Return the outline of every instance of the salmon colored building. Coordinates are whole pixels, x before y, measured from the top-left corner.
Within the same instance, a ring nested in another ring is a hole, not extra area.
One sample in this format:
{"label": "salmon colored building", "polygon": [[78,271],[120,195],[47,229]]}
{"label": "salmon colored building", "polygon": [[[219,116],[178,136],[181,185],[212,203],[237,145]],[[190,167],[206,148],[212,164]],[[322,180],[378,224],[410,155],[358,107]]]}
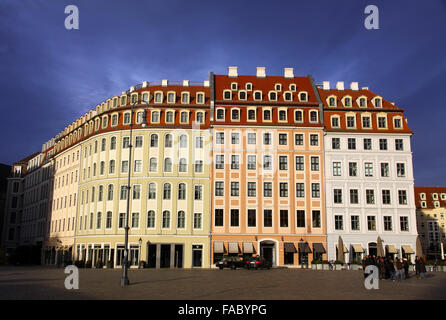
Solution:
{"label": "salmon colored building", "polygon": [[309,265],[313,259],[321,260],[325,258],[326,229],[324,196],[323,129],[320,106],[311,77],[294,77],[293,68],[285,68],[284,76],[266,76],[264,68],[258,68],[255,76],[238,75],[237,67],[229,67],[228,75],[211,75],[215,89],[211,96],[212,157],[211,226],[211,264],[215,264],[225,255],[247,256],[260,255],[271,261],[273,266],[285,265],[290,266]]}

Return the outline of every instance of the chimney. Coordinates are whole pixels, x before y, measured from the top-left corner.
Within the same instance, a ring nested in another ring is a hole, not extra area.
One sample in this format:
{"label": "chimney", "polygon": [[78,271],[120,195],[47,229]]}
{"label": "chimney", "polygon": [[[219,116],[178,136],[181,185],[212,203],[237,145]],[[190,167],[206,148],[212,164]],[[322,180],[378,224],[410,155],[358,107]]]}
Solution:
{"label": "chimney", "polygon": [[183,80],[183,86],[185,87],[189,86],[189,80]]}
{"label": "chimney", "polygon": [[354,91],[358,91],[359,89],[359,87],[358,82],[351,82],[350,87],[350,89]]}
{"label": "chimney", "polygon": [[294,78],[293,68],[284,68],[284,77],[287,78]]}
{"label": "chimney", "polygon": [[367,87],[362,87],[361,90],[369,90],[369,88]]}
{"label": "chimney", "polygon": [[229,66],[228,69],[228,77],[238,77],[238,67],[236,66]]}
{"label": "chimney", "polygon": [[145,80],[142,84],[142,87],[145,88],[148,86],[148,82],[146,81]]}
{"label": "chimney", "polygon": [[209,87],[210,85],[210,81],[209,80],[205,80],[203,83],[204,87]]}
{"label": "chimney", "polygon": [[338,90],[342,90],[340,91],[344,90],[344,82],[342,81],[338,81],[336,84],[336,89]]}
{"label": "chimney", "polygon": [[168,80],[167,79],[163,79],[162,81],[162,85],[163,87],[167,87],[168,83]]}
{"label": "chimney", "polygon": [[330,81],[323,81],[323,89],[326,90],[330,90]]}
{"label": "chimney", "polygon": [[256,75],[258,78],[265,78],[266,76],[265,67],[258,67],[255,69],[257,70]]}

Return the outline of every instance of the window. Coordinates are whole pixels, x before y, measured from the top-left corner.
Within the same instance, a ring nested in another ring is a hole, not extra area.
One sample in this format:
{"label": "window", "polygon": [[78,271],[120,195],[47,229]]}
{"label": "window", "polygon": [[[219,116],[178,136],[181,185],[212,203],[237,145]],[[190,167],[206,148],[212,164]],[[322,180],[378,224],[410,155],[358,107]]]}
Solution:
{"label": "window", "polygon": [[247,93],[244,91],[239,91],[239,100],[246,100],[247,96]]}
{"label": "window", "polygon": [[302,198],[305,197],[304,183],[296,183],[296,197]]}
{"label": "window", "polygon": [[131,227],[134,228],[139,228],[139,213],[134,213],[136,212],[132,213],[132,223]]}
{"label": "window", "polygon": [[369,204],[373,204],[375,203],[374,190],[372,189],[366,189],[366,203]]}
{"label": "window", "polygon": [[173,142],[173,138],[171,134],[166,134],[165,139],[165,148],[169,148],[172,147]]}
{"label": "window", "polygon": [[185,92],[183,92],[181,96],[182,98],[182,103],[184,104],[188,104],[189,102],[189,93]]}
{"label": "window", "polygon": [[371,150],[372,148],[372,140],[369,138],[364,138],[363,143],[364,141],[364,150]]}
{"label": "window", "polygon": [[232,95],[231,91],[227,90],[225,90],[224,93],[224,100],[230,100],[232,96]]}
{"label": "window", "polygon": [[350,192],[350,203],[353,204],[358,204],[359,202],[358,189],[351,189]]}
{"label": "window", "polygon": [[380,150],[387,150],[387,139],[379,139]]}
{"label": "window", "polygon": [[317,146],[319,145],[318,140],[318,135],[316,134],[310,134],[310,145],[313,146]]}
{"label": "window", "polygon": [[263,159],[263,169],[266,170],[272,170],[272,156],[268,155],[265,155]]}
{"label": "window", "polygon": [[287,156],[279,156],[279,170],[288,170]]}
{"label": "window", "polygon": [[202,200],[203,188],[203,186],[199,185],[195,185],[194,188],[194,200]]}
{"label": "window", "polygon": [[272,140],[271,136],[272,137],[271,133],[264,133],[263,136],[263,144],[266,145],[271,145]]}
{"label": "window", "polygon": [[271,110],[266,109],[266,110],[263,111],[263,120],[266,121],[270,121],[271,119]]}
{"label": "window", "polygon": [[350,107],[351,105],[351,98],[346,97],[344,100],[344,104],[346,107]]}
{"label": "window", "polygon": [[270,92],[269,95],[269,100],[272,101],[276,101],[277,99],[277,93],[275,92]]}
{"label": "window", "polygon": [[395,139],[395,149],[398,151],[402,151],[404,149],[403,146],[403,139]]}
{"label": "window", "polygon": [[154,123],[158,123],[159,121],[159,112],[157,111],[152,111],[151,116],[152,117],[151,122]]}
{"label": "window", "polygon": [[232,82],[231,85],[231,89],[233,90],[237,90],[238,86],[239,85],[235,82]]}
{"label": "window", "polygon": [[402,205],[407,205],[407,194],[406,190],[398,190],[399,204]]}
{"label": "window", "polygon": [[403,163],[397,163],[397,176],[400,177],[405,177],[405,164]]}
{"label": "window", "polygon": [[220,181],[216,181],[215,184],[215,196],[223,196],[224,194],[224,182]]}
{"label": "window", "polygon": [[330,97],[329,100],[329,106],[332,107],[336,106],[336,99],[334,97]]}
{"label": "window", "polygon": [[167,112],[166,113],[166,123],[173,123],[174,121],[174,112],[170,111],[169,111]]}
{"label": "window", "polygon": [[264,191],[263,193],[264,197],[272,197],[272,182],[264,182],[263,185],[263,191]]}
{"label": "window", "polygon": [[295,122],[303,122],[303,111],[299,110],[296,110],[295,113]]}
{"label": "window", "polygon": [[128,190],[127,186],[121,186],[120,199],[121,200],[126,200],[128,195]]}
{"label": "window", "polygon": [[365,176],[368,177],[373,177],[373,163],[365,163]]}
{"label": "window", "polygon": [[296,210],[296,227],[299,228],[304,228],[305,226],[305,211],[303,210]]}
{"label": "window", "polygon": [[288,197],[288,183],[279,183],[280,198],[281,197]]}
{"label": "window", "polygon": [[287,145],[287,134],[285,133],[280,133],[279,136],[279,145]]}
{"label": "window", "polygon": [[162,216],[162,228],[167,229],[171,228],[170,227],[170,212],[166,210],[164,210]]}
{"label": "window", "polygon": [[340,138],[332,138],[332,148],[333,150],[340,149]]}
{"label": "window", "polygon": [[216,158],[215,167],[217,169],[224,169],[224,155],[222,154],[218,154],[217,156],[216,154]]}
{"label": "window", "polygon": [[370,117],[366,116],[365,115],[362,119],[362,124],[363,128],[370,128],[371,126]]}
{"label": "window", "polygon": [[130,113],[124,113],[123,124],[130,124],[131,119],[130,118]]}
{"label": "window", "polygon": [[231,144],[239,144],[239,133],[231,133]]}
{"label": "window", "polygon": [[180,143],[180,148],[187,148],[187,135],[181,135],[179,139]]}
{"label": "window", "polygon": [[106,215],[106,229],[111,229],[112,227],[112,212],[110,211],[108,211]]}
{"label": "window", "polygon": [[284,96],[284,100],[287,101],[292,101],[292,93],[290,92],[285,92]]}
{"label": "window", "polygon": [[302,134],[295,134],[295,145],[303,145],[304,137],[304,135]]}
{"label": "window", "polygon": [[197,112],[196,115],[196,122],[202,124],[204,123],[204,112]]}
{"label": "window", "polygon": [[318,119],[317,115],[317,112],[315,111],[311,111],[310,114],[310,122],[317,122],[317,117]]}
{"label": "window", "polygon": [[105,163],[106,162],[102,161],[100,163],[100,175],[104,175],[105,171]]}
{"label": "window", "polygon": [[389,177],[389,164],[387,163],[381,163],[381,176],[384,177]]}
{"label": "window", "polygon": [[180,113],[180,122],[183,123],[188,123],[189,121],[189,116],[188,112],[187,112],[184,111]]}
{"label": "window", "polygon": [[403,216],[401,217],[400,218],[400,227],[401,231],[409,231],[408,218],[407,216]]}
{"label": "window", "polygon": [[129,168],[129,165],[128,160],[125,160],[121,162],[121,173],[127,173]]}
{"label": "window", "polygon": [[319,157],[313,157],[312,155],[311,160],[311,171],[319,171]]}
{"label": "window", "polygon": [[107,199],[108,201],[112,201],[113,199],[113,185],[109,184],[111,185],[108,185],[108,190],[107,194],[108,192]]}
{"label": "window", "polygon": [[313,183],[311,184],[312,188],[312,198],[319,198],[320,196],[320,184],[318,183]]}
{"label": "window", "polygon": [[313,210],[312,213],[312,227],[315,228],[320,228],[321,226],[321,215],[319,210]]}
{"label": "window", "polygon": [[248,209],[248,216],[247,214],[248,222],[247,220],[248,227],[256,227],[256,210],[254,209]]}
{"label": "window", "polygon": [[150,157],[149,164],[149,171],[152,172],[156,172],[157,170],[157,158],[152,157],[151,159]]}
{"label": "window", "polygon": [[239,196],[239,182],[231,182],[231,196]]}
{"label": "window", "polygon": [[170,158],[165,158],[164,163],[164,172],[172,172],[172,159]]}
{"label": "window", "polygon": [[390,190],[382,190],[382,203],[385,204],[391,204],[390,194]]}
{"label": "window", "polygon": [[305,93],[300,93],[299,96],[300,101],[307,101],[307,94]]}
{"label": "window", "polygon": [[333,176],[341,176],[341,162],[333,162]]}
{"label": "window", "polygon": [[248,120],[255,120],[256,118],[256,111],[252,109],[249,109],[248,111],[247,118],[248,116]]}
{"label": "window", "polygon": [[194,223],[193,228],[196,229],[201,229],[202,227],[202,214],[200,213],[194,213]]}
{"label": "window", "polygon": [[335,215],[335,230],[343,230],[343,216],[339,215]]}
{"label": "window", "polygon": [[392,217],[390,216],[384,216],[384,230],[387,231],[392,231]]}
{"label": "window", "polygon": [[171,198],[171,184],[167,183],[166,182],[163,186],[163,200],[170,200]]}
{"label": "window", "polygon": [[260,101],[261,99],[262,101],[262,92],[260,91],[255,91],[254,94],[254,100]]}
{"label": "window", "polygon": [[148,211],[147,216],[147,228],[155,228],[155,212],[153,210],[149,210],[151,211]]}
{"label": "window", "polygon": [[224,132],[217,132],[216,135],[216,144],[224,144]]}
{"label": "window", "polygon": [[378,128],[386,128],[386,117],[378,117]]}
{"label": "window", "polygon": [[342,202],[342,189],[334,189],[333,191],[334,199],[334,203],[337,204],[341,204]]}
{"label": "window", "polygon": [[223,209],[215,209],[215,215],[214,213],[215,220],[214,218],[215,224],[215,226],[223,226],[224,217],[223,214]]}
{"label": "window", "polygon": [[123,141],[122,148],[129,148],[130,141],[129,139],[131,138],[127,137],[123,137]]}
{"label": "window", "polygon": [[272,227],[272,210],[268,209],[266,209],[264,210],[264,214],[263,221],[264,227]]}
{"label": "window", "polygon": [[231,155],[231,169],[239,169],[239,155]]}
{"label": "window", "polygon": [[256,195],[256,182],[248,182],[248,197],[255,197]]}
{"label": "window", "polygon": [[348,116],[346,117],[347,121],[347,127],[350,128],[354,128],[355,126],[355,117],[353,116]]}
{"label": "window", "polygon": [[156,134],[151,134],[150,139],[151,143],[150,141],[150,146],[152,147],[156,147],[154,148],[158,147],[158,135]]}
{"label": "window", "polygon": [[337,117],[332,117],[331,119],[331,123],[332,127],[339,127],[339,118]]}
{"label": "window", "polygon": [[186,184],[184,183],[180,183],[178,187],[178,200],[185,200],[186,198]]}
{"label": "window", "polygon": [[356,177],[357,175],[357,163],[355,162],[349,162],[349,176],[352,177]]}
{"label": "window", "polygon": [[125,213],[120,213],[119,216],[119,225],[118,223],[119,228],[124,228],[125,217]]}
{"label": "window", "polygon": [[304,156],[296,156],[296,169],[297,171],[301,171],[304,170]]}
{"label": "window", "polygon": [[248,161],[247,168],[249,170],[255,170],[256,168],[256,155],[248,155],[247,157]]}
{"label": "window", "polygon": [[179,172],[187,172],[187,160],[184,158],[180,158],[179,163]]}
{"label": "window", "polygon": [[142,172],[142,160],[135,160],[134,163],[134,171],[135,173],[139,173]]}
{"label": "window", "polygon": [[359,231],[360,229],[359,220],[359,216],[353,215],[355,216],[351,216],[351,229],[354,231]]}
{"label": "window", "polygon": [[237,209],[231,209],[230,214],[230,226],[233,227],[238,227],[239,225],[239,210]]}
{"label": "window", "polygon": [[105,151],[106,147],[106,140],[104,137],[101,142],[101,151]]}
{"label": "window", "polygon": [[225,110],[221,108],[219,109],[217,109],[216,118],[218,120],[224,120],[225,116]]}
{"label": "window", "polygon": [[368,231],[376,231],[376,217],[374,216],[367,216]]}
{"label": "window", "polygon": [[382,105],[381,99],[377,98],[373,101],[375,102],[375,107],[381,107]]}
{"label": "window", "polygon": [[366,107],[366,99],[364,98],[360,98],[359,102],[359,106],[362,107]]}
{"label": "window", "polygon": [[401,127],[402,129],[401,123],[401,119],[399,118],[394,118],[394,128],[400,129]]}
{"label": "window", "polygon": [[280,227],[288,227],[288,210],[280,210]]}
{"label": "window", "polygon": [[355,150],[356,148],[356,139],[354,138],[348,138],[348,149],[351,150]]}
{"label": "window", "polygon": [[148,188],[148,199],[151,200],[156,199],[156,184],[154,183],[149,183]]}

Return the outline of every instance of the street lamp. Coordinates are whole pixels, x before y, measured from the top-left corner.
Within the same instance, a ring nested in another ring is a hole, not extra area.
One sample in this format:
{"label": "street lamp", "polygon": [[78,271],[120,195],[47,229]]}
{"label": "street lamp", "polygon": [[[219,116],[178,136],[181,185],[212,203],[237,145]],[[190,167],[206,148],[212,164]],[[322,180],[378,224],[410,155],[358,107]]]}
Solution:
{"label": "street lamp", "polygon": [[[121,281],[121,286],[124,287],[129,285],[128,272],[128,243],[129,223],[128,225],[129,219],[130,197],[130,183],[132,163],[131,157],[132,141],[133,115],[133,109],[135,105],[139,102],[137,101],[132,104],[131,103],[130,126],[129,151],[129,162],[128,173],[127,196],[127,207],[125,219],[126,220],[125,229],[125,243],[123,265],[123,271]],[[147,124],[146,119],[147,115],[145,110],[143,116],[142,123],[141,123],[144,128]],[[143,102],[148,106],[148,101]]]}

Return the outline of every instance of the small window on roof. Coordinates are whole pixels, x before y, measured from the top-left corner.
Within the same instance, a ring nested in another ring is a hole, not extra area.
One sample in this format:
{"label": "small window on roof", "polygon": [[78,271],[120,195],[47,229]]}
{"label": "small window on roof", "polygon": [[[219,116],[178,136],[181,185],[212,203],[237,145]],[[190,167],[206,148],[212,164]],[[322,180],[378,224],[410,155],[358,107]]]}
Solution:
{"label": "small window on roof", "polygon": [[296,91],[296,85],[294,84],[290,84],[289,86],[289,90],[294,91]]}
{"label": "small window on roof", "polygon": [[262,92],[260,91],[256,91],[254,94],[254,99],[257,100],[262,100]]}
{"label": "small window on roof", "polygon": [[292,99],[292,93],[290,92],[286,92],[285,95],[285,101],[291,101]]}
{"label": "small window on roof", "polygon": [[232,95],[231,96],[231,92],[227,90],[225,90],[224,93],[224,99],[226,100],[230,100]]}
{"label": "small window on roof", "polygon": [[344,99],[344,102],[346,107],[350,107],[351,105],[351,99],[348,97]]}
{"label": "small window on roof", "polygon": [[238,86],[236,82],[232,82],[231,85],[231,89],[233,90],[237,90]]}
{"label": "small window on roof", "polygon": [[204,94],[202,93],[197,93],[197,97],[196,101],[199,105],[200,104],[204,103]]}
{"label": "small window on roof", "polygon": [[276,101],[277,99],[277,93],[275,92],[270,92],[269,95],[269,99],[272,101]]}
{"label": "small window on roof", "polygon": [[245,89],[249,91],[252,90],[252,84],[250,83],[246,83],[245,88]]}
{"label": "small window on roof", "polygon": [[360,101],[360,107],[366,107],[366,99],[364,98],[360,98],[359,103]]}
{"label": "small window on roof", "polygon": [[425,193],[420,193],[420,199],[424,199],[422,200],[426,199],[426,197]]}
{"label": "small window on roof", "polygon": [[382,107],[382,102],[380,98],[376,98],[375,101],[375,107]]}
{"label": "small window on roof", "polygon": [[245,100],[247,99],[247,95],[246,91],[239,91],[239,100]]}
{"label": "small window on roof", "polygon": [[282,86],[280,85],[282,84],[275,84],[275,90],[277,91],[281,91]]}

